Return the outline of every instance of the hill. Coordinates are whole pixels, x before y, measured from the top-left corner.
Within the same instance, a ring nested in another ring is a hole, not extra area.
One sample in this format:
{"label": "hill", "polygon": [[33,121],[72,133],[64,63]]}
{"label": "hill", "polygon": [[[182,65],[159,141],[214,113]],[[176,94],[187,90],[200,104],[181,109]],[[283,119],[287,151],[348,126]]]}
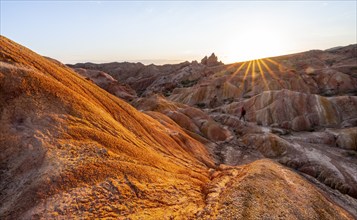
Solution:
{"label": "hill", "polygon": [[[68,215],[74,211],[85,213],[94,208],[98,217],[107,209],[113,209],[107,213],[128,214],[141,211],[140,203],[148,208],[159,206],[156,212],[163,212],[169,208],[173,197],[180,198],[181,211],[202,205],[201,190],[203,184],[208,181],[208,167],[214,166],[204,146],[187,135],[171,121],[163,122],[166,126],[139,112],[125,102],[120,100],[82,78],[65,66],[56,64],[1,36],[1,170],[1,216],[9,218],[25,217],[48,210],[49,214]],[[117,198],[113,207],[108,206],[109,192],[116,193]],[[80,193],[83,205],[79,208],[77,199]]]}

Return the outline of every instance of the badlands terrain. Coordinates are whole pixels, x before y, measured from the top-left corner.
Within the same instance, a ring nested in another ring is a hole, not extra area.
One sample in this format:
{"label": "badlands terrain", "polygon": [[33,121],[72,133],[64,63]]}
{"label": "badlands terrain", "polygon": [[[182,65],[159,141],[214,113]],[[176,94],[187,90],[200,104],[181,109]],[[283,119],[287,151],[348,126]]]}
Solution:
{"label": "badlands terrain", "polygon": [[[0,219],[90,219],[97,218],[120,219],[357,219],[357,45],[339,47],[324,51],[314,50],[302,53],[224,65],[214,54],[201,60],[171,65],[144,65],[140,63],[114,63],[98,64],[88,63],[65,65],[52,58],[44,57],[2,36],[0,43]],[[246,122],[239,120],[241,106],[247,109]]]}

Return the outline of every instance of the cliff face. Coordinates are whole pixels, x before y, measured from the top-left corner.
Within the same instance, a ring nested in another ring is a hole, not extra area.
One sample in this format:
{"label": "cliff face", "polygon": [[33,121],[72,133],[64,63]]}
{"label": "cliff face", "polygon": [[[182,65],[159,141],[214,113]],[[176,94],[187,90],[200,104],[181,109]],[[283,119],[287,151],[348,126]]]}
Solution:
{"label": "cliff face", "polygon": [[[103,90],[62,64],[50,59],[42,57],[1,35],[0,40],[0,181],[0,219],[63,218],[113,218],[154,219],[184,218],[191,219],[231,218],[254,219],[267,217],[296,219],[311,218],[336,219],[354,219],[351,215],[304,178],[287,168],[267,159],[240,166],[229,166],[220,164],[225,161],[230,165],[229,158],[235,160],[240,157],[226,157],[224,147],[219,158],[214,154],[217,149],[212,144],[219,130],[228,136],[218,142],[235,141],[236,133],[228,126],[212,120],[216,117],[224,117],[223,113],[216,115],[185,105],[168,101],[158,97],[152,100],[136,100],[139,108],[145,109],[145,113],[139,111],[127,103]],[[216,126],[217,132],[196,125],[203,119]],[[250,131],[257,131],[257,127],[252,126]],[[183,122],[183,118],[187,119],[187,128]],[[344,143],[342,135],[339,143]],[[196,135],[194,126],[199,129]]]}

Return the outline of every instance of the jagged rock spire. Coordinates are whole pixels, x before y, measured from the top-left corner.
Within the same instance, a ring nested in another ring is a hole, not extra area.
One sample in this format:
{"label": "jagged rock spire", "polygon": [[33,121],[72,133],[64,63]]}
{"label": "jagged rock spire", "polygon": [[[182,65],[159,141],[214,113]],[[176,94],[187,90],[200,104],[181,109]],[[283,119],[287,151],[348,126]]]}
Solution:
{"label": "jagged rock spire", "polygon": [[220,61],[218,61],[218,58],[213,52],[210,57],[205,56],[201,61],[201,64],[209,66],[213,66],[222,65],[224,64]]}

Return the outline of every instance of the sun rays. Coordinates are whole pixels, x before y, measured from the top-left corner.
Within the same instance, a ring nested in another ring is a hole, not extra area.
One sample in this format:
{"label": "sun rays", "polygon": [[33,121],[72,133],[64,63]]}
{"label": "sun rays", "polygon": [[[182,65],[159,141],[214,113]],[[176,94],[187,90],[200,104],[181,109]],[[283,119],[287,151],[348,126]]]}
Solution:
{"label": "sun rays", "polygon": [[271,64],[274,68],[273,69],[277,68],[279,72],[280,70],[279,66],[280,67],[281,65],[277,62],[269,58],[264,58],[266,59],[259,59],[243,62],[240,65],[232,74],[228,79],[228,81],[232,80],[232,79],[240,74],[244,74],[243,77],[242,82],[243,86],[243,90],[246,90],[246,85],[250,80],[252,89],[255,85],[260,83],[256,81],[261,79],[265,90],[269,90],[271,89],[268,83],[268,82],[267,78],[271,78],[275,80],[282,86],[283,86],[280,81],[279,77],[274,72],[270,66]]}
{"label": "sun rays", "polygon": [[266,78],[261,66],[261,61],[259,60],[257,60],[257,63],[260,75],[262,76],[264,85],[265,85],[265,88],[269,90],[270,89],[268,84],[267,83]]}

